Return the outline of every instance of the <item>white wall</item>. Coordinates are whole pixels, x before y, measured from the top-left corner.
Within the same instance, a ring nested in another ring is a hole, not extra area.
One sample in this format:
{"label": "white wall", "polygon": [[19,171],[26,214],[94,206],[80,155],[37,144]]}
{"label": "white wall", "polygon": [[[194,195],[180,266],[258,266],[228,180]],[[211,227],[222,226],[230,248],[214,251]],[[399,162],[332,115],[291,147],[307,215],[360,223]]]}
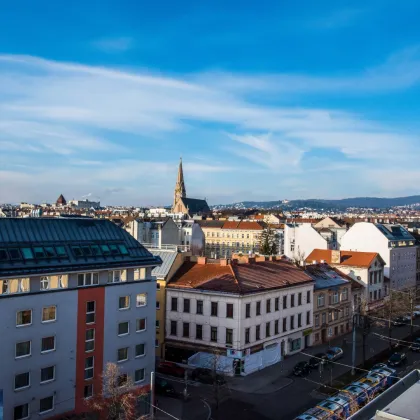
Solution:
{"label": "white wall", "polygon": [[[298,251],[306,257],[315,249],[328,249],[328,242],[308,223],[293,226],[285,224],[284,235],[284,254],[289,258],[296,258]],[[292,243],[294,239],[294,251],[292,248]]]}

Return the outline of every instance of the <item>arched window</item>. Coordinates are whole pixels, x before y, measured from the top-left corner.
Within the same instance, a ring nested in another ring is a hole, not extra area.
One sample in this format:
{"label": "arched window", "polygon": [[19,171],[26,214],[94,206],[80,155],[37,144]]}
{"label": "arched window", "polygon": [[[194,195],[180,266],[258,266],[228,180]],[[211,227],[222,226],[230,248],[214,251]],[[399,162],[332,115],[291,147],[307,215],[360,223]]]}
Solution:
{"label": "arched window", "polygon": [[41,290],[48,290],[50,286],[50,281],[49,277],[45,276],[43,277],[41,277],[41,279],[40,286]]}

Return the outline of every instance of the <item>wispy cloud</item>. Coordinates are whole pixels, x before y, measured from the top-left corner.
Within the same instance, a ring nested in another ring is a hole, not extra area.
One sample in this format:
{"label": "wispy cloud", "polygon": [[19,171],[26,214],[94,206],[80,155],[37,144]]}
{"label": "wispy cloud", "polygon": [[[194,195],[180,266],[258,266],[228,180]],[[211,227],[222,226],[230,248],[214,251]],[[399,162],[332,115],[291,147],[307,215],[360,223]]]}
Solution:
{"label": "wispy cloud", "polygon": [[[209,160],[193,159],[185,161],[185,169],[192,177],[193,188],[200,191],[216,188],[216,184],[227,182],[234,188],[234,178],[243,179],[252,170],[264,170],[276,174],[300,176],[294,188],[306,188],[303,157],[315,149],[337,150],[350,162],[335,162],[338,171],[350,169],[357,158],[359,172],[365,171],[372,165],[387,165],[401,169],[415,167],[420,145],[415,134],[383,125],[364,116],[338,109],[298,108],[294,99],[288,107],[285,100],[267,102],[264,95],[250,95],[256,92],[286,92],[290,94],[313,92],[324,94],[334,91],[372,91],[371,83],[376,83],[376,90],[386,89],[385,85],[403,89],[420,81],[420,50],[415,48],[390,58],[384,65],[360,75],[342,79],[302,77],[293,75],[253,76],[219,74],[171,77],[138,71],[123,71],[119,69],[58,62],[35,57],[6,55],[0,56],[0,149],[8,155],[0,177],[10,180],[15,189],[33,195],[43,184],[66,185],[76,193],[94,189],[103,191],[112,184],[113,200],[119,200],[130,188],[130,195],[138,188],[146,194],[151,187],[166,186],[171,195],[175,165],[168,162],[170,149],[175,154],[203,155]],[[17,172],[7,164],[10,157],[21,158],[21,151],[42,156],[44,160],[37,165],[37,176],[23,172],[14,177]],[[182,141],[204,126],[212,140],[206,143],[206,152],[195,150],[202,139],[198,137],[185,146]],[[159,142],[164,141],[178,143],[161,149]],[[50,161],[52,154],[59,158],[55,167]],[[155,160],[153,154],[159,155],[166,151],[166,156]],[[329,185],[335,184],[337,189],[342,188],[336,178]],[[235,172],[235,177],[227,176]]]}
{"label": "wispy cloud", "polygon": [[134,42],[133,38],[129,37],[116,37],[114,38],[103,38],[93,41],[92,44],[95,48],[103,51],[107,53],[121,53],[129,50],[134,47]]}
{"label": "wispy cloud", "polygon": [[335,10],[323,16],[313,18],[309,21],[307,26],[318,30],[321,29],[334,29],[346,27],[350,26],[356,23],[359,18],[364,14],[364,10],[360,9],[350,8],[343,8],[341,9]]}

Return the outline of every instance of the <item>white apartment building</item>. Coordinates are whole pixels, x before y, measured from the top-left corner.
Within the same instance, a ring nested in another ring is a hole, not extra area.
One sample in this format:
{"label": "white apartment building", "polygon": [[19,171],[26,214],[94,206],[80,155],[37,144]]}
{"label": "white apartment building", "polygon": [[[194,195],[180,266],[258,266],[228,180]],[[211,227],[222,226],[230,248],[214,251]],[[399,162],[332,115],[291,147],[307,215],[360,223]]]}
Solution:
{"label": "white apartment building", "polygon": [[311,345],[313,294],[313,280],[302,270],[284,260],[267,261],[264,257],[248,258],[246,263],[229,262],[225,260],[215,263],[208,263],[204,257],[195,262],[185,262],[166,289],[166,360],[187,361],[191,366],[206,367],[209,359],[216,351],[219,356],[220,368],[227,374],[246,375],[282,360],[285,355],[294,354]]}
{"label": "white apartment building", "polygon": [[[334,229],[324,228],[315,229],[311,223],[296,224],[288,223],[284,227],[284,254],[291,259],[304,259],[315,249],[338,249],[339,245],[337,239],[337,233]],[[345,228],[340,228],[339,230],[345,229]]]}
{"label": "white apartment building", "polygon": [[353,225],[343,237],[341,247],[342,250],[373,252],[378,252],[385,263],[384,275],[390,279],[390,287],[393,289],[403,289],[416,286],[416,244],[415,239],[402,225],[377,224],[366,222],[361,222]]}

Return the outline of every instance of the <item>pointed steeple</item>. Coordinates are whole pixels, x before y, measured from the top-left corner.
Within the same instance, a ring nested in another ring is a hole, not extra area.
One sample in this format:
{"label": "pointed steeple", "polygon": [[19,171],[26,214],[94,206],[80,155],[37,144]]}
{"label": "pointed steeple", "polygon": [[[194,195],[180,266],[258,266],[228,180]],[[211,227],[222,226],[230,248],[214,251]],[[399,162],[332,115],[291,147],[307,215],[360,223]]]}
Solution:
{"label": "pointed steeple", "polygon": [[180,198],[185,198],[186,196],[186,190],[184,182],[183,170],[182,163],[182,158],[181,156],[178,171],[177,181],[176,183],[174,195],[174,203],[173,207],[175,208],[175,206],[177,202]]}

